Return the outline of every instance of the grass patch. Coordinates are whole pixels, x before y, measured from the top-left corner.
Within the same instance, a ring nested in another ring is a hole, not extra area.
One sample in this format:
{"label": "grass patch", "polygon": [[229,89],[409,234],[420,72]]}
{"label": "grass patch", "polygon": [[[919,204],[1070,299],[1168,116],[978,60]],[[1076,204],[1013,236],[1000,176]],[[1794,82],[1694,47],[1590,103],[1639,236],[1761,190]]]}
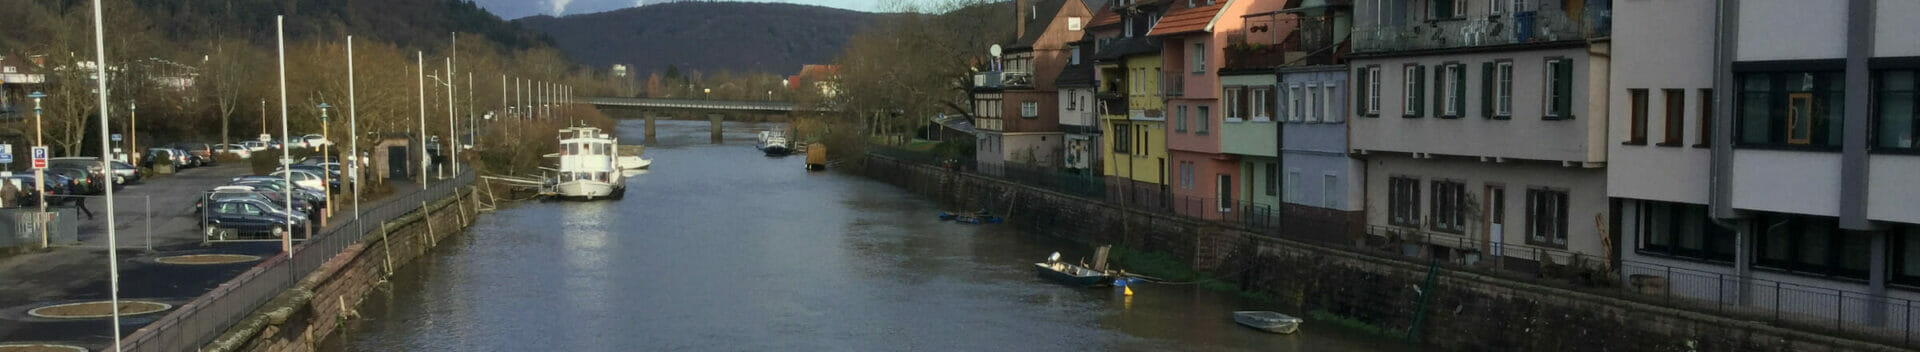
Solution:
{"label": "grass patch", "polygon": [[1134,273],[1154,277],[1173,284],[1192,284],[1204,289],[1216,291],[1233,293],[1243,298],[1263,302],[1270,302],[1275,298],[1268,293],[1255,290],[1244,290],[1236,283],[1194,270],[1182,260],[1164,252],[1145,252],[1118,247],[1113,247],[1109,253],[1109,261],[1118,268]]}
{"label": "grass patch", "polygon": [[1402,331],[1384,328],[1361,320],[1343,316],[1323,310],[1316,309],[1308,312],[1308,317],[1320,323],[1335,325],[1349,329],[1392,338],[1405,340],[1407,337],[1406,331]]}

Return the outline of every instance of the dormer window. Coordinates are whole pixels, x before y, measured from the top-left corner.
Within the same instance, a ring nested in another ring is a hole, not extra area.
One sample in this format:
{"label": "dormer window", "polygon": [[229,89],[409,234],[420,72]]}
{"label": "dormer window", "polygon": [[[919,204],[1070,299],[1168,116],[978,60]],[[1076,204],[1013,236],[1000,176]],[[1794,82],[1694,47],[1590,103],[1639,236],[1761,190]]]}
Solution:
{"label": "dormer window", "polygon": [[1037,19],[1037,5],[1030,5],[1030,12],[1029,10],[1030,19]]}
{"label": "dormer window", "polygon": [[1081,65],[1081,50],[1079,46],[1075,45],[1070,48],[1071,55],[1070,62],[1071,65]]}

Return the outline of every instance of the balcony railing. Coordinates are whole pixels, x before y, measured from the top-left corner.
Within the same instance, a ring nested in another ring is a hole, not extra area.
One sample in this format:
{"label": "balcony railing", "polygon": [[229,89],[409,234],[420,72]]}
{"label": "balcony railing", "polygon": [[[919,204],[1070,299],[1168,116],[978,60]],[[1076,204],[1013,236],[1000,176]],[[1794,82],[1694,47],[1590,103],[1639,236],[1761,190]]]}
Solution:
{"label": "balcony railing", "polygon": [[985,130],[998,131],[1003,130],[1003,120],[998,118],[975,118],[975,127],[980,130]]}
{"label": "balcony railing", "polygon": [[1531,11],[1511,12],[1492,17],[1478,17],[1455,21],[1425,21],[1403,25],[1371,26],[1355,27],[1353,52],[1375,52],[1449,48],[1577,40],[1610,36],[1611,8],[1603,1],[1590,1],[1580,14],[1575,15],[1556,8],[1545,7]]}
{"label": "balcony railing", "polygon": [[1002,84],[1002,77],[1001,72],[995,71],[991,71],[974,74],[974,87],[979,88],[999,88]]}
{"label": "balcony railing", "polygon": [[1100,105],[1098,112],[1102,115],[1126,115],[1129,106],[1126,95],[1103,93],[1097,96]]}
{"label": "balcony railing", "polygon": [[1032,72],[1007,71],[1001,73],[1001,81],[1004,87],[1032,87],[1034,83]]}
{"label": "balcony railing", "polygon": [[1164,74],[1164,78],[1161,82],[1161,92],[1164,97],[1178,97],[1183,96],[1185,72],[1169,72]]}

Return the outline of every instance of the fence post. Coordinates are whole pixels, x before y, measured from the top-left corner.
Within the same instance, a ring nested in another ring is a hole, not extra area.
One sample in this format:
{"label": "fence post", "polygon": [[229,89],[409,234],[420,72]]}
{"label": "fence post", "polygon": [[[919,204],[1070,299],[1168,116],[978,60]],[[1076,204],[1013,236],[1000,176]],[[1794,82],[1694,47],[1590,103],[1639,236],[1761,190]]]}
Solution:
{"label": "fence post", "polygon": [[1673,267],[1664,265],[1663,266],[1666,272],[1665,278],[1669,281],[1664,287],[1665,295],[1668,302],[1672,302],[1672,288],[1677,280],[1673,276]]}
{"label": "fence post", "polygon": [[1774,297],[1775,304],[1774,307],[1774,321],[1776,322],[1780,321],[1781,292],[1780,283],[1775,281],[1774,285],[1776,289]]}

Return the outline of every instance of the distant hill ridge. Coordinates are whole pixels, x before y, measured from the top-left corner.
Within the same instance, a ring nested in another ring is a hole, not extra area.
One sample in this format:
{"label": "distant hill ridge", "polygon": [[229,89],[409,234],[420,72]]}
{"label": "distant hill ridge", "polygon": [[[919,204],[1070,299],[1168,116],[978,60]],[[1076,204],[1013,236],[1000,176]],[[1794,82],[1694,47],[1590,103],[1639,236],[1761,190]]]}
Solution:
{"label": "distant hill ridge", "polygon": [[661,3],[614,11],[559,17],[542,15],[517,19],[512,22],[545,35],[573,61],[603,69],[614,64],[633,66],[640,76],[653,71],[665,71],[670,64],[682,70],[791,73],[804,64],[828,63],[841,53],[847,39],[874,20],[885,15],[818,6],[778,3],[686,1]]}

